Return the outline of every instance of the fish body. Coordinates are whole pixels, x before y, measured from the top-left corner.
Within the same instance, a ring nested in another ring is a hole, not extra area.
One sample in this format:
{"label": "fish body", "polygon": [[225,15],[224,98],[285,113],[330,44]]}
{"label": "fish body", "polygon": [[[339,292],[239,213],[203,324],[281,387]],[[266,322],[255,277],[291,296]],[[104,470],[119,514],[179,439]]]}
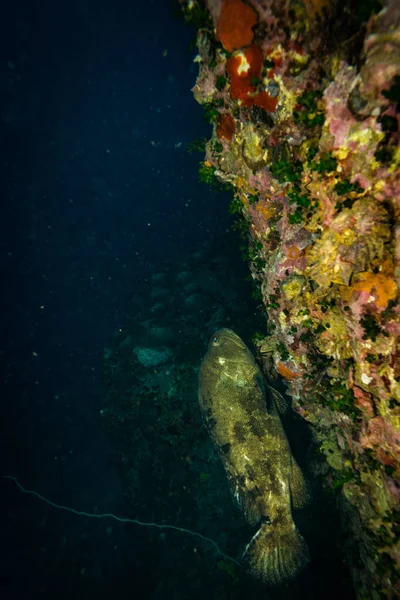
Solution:
{"label": "fish body", "polygon": [[222,329],[213,336],[201,365],[199,377],[199,402],[206,426],[214,443],[218,449],[234,494],[249,523],[253,525],[259,524],[259,529],[247,545],[244,555],[253,574],[270,584],[277,585],[295,576],[309,560],[308,548],[296,527],[292,517],[291,507],[300,508],[308,501],[308,490],[303,476],[293,456],[273,398],[280,394],[266,385],[261,371],[250,351],[238,335],[228,329]]}

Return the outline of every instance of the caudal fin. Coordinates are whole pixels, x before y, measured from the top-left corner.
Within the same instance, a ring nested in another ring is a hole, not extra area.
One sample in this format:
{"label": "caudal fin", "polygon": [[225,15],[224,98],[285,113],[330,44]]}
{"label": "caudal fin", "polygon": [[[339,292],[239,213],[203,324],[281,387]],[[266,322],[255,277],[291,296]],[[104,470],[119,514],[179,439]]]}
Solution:
{"label": "caudal fin", "polygon": [[261,579],[266,583],[272,585],[279,585],[296,576],[305,566],[310,560],[308,548],[304,540],[293,523],[291,527],[282,531],[272,525],[263,524],[247,546],[243,556],[248,562],[252,574]]}

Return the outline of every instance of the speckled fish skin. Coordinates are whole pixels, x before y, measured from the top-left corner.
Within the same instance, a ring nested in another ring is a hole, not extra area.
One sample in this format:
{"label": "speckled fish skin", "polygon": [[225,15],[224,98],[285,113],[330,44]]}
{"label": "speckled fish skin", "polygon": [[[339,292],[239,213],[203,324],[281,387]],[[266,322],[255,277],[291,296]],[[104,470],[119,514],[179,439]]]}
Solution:
{"label": "speckled fish skin", "polygon": [[308,548],[293,522],[291,507],[300,508],[308,501],[307,486],[300,470],[293,457],[273,398],[279,393],[266,385],[261,371],[246,345],[232,330],[222,329],[212,336],[207,352],[202,362],[199,377],[199,401],[206,426],[214,443],[218,448],[234,494],[249,523],[260,527],[247,546],[243,556],[247,559],[251,573],[271,585],[278,585],[295,576],[309,560]]}

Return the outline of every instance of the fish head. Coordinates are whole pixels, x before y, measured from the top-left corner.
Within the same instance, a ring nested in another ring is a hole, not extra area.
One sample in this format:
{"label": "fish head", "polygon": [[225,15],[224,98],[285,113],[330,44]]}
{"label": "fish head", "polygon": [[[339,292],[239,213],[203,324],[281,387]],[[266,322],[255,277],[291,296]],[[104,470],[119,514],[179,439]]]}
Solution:
{"label": "fish head", "polygon": [[258,374],[259,368],[253,356],[241,338],[231,329],[224,328],[217,331],[211,338],[208,348],[206,359],[210,367],[221,377],[233,380],[239,385],[244,385]]}

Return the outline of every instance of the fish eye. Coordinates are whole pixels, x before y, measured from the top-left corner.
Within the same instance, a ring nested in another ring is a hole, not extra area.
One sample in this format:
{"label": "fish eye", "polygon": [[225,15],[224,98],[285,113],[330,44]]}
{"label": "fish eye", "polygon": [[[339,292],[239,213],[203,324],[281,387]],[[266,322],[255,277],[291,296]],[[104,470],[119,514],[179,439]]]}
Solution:
{"label": "fish eye", "polygon": [[271,525],[271,520],[269,516],[265,515],[263,517],[262,515],[261,522],[262,524]]}
{"label": "fish eye", "polygon": [[214,346],[218,346],[219,344],[219,338],[216,336],[214,336],[212,340],[212,345]]}

